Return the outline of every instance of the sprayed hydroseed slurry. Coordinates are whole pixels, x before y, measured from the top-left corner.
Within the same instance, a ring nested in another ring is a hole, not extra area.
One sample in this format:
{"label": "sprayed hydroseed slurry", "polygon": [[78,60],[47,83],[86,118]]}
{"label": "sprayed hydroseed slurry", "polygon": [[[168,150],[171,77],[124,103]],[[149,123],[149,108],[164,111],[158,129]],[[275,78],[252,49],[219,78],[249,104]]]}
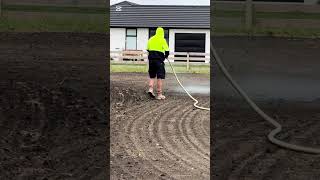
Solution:
{"label": "sprayed hydroseed slurry", "polygon": [[[317,148],[320,144],[319,123],[318,124],[320,103],[316,94],[313,90],[318,85],[312,84],[319,81],[319,70],[320,64],[318,60],[320,56],[318,50],[320,46],[319,39],[294,39],[259,37],[250,38],[244,37],[214,37],[214,46],[233,77],[248,94],[265,112],[282,125],[282,131],[275,137],[284,141],[304,146]],[[236,179],[240,177],[259,179],[314,179],[320,176],[318,169],[320,168],[316,155],[292,151],[278,147],[268,141],[266,135],[275,128],[253,111],[250,107],[225,79],[215,63],[212,93],[214,100],[214,111],[213,136],[215,143],[213,154],[215,159],[213,167],[215,179]],[[251,79],[255,79],[254,83],[250,83]],[[310,92],[305,94],[302,92]]]}

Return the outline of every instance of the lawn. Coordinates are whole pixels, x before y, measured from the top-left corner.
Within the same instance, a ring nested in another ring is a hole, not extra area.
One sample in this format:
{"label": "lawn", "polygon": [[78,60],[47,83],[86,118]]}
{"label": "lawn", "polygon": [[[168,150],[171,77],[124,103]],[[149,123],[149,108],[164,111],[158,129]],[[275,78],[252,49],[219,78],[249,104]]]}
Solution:
{"label": "lawn", "polygon": [[274,27],[262,28],[258,28],[256,27],[251,31],[246,30],[244,27],[234,28],[221,27],[217,27],[213,29],[213,35],[246,35],[261,36],[282,37],[291,37],[312,38],[320,38],[320,29],[304,28],[278,28]]}
{"label": "lawn", "polygon": [[34,18],[32,14],[27,17],[19,17],[19,15],[12,16],[8,16],[0,18],[0,31],[3,32],[107,32],[108,28],[108,24],[105,15],[81,16],[72,15],[68,14],[69,15],[55,14],[47,14],[39,16],[35,15]]}
{"label": "lawn", "polygon": [[[215,10],[212,8],[212,17],[211,21],[213,25],[213,35],[242,35],[263,36],[286,37],[293,37],[316,38],[320,38],[320,28],[298,27],[261,27],[253,25],[253,29],[249,31],[245,28],[244,19],[245,11],[233,11]],[[319,20],[320,24],[320,13],[307,13],[296,11],[291,12],[255,12],[254,18],[261,20],[265,19],[275,19],[275,20],[279,19],[298,20]],[[217,23],[214,18],[226,18],[234,21],[240,25],[234,25],[230,26],[223,21]]]}
{"label": "lawn", "polygon": [[109,23],[109,12],[107,8],[103,7],[69,7],[47,6],[14,5],[4,5],[3,8],[2,17],[0,17],[0,31],[3,32],[68,32],[107,32]]}
{"label": "lawn", "polygon": [[[320,18],[320,12],[318,13],[307,13],[296,11],[290,11],[286,12],[255,12],[255,16],[256,18],[275,19],[312,19],[319,20]],[[245,12],[243,11],[232,11],[216,10],[212,9],[212,17],[225,17],[244,18],[245,14]]]}
{"label": "lawn", "polygon": [[[146,73],[148,72],[148,68],[147,64],[143,64],[123,63],[111,63],[110,68],[110,72],[133,72]],[[189,71],[187,70],[186,65],[185,63],[173,63],[173,66],[176,72],[179,73],[191,73],[208,74],[209,76],[210,72],[210,66],[209,64],[205,64],[201,65],[200,64],[194,65],[190,65],[190,67]],[[172,71],[169,64],[166,63],[166,72],[168,73],[172,73]]]}
{"label": "lawn", "polygon": [[30,5],[14,5],[4,4],[2,8],[3,11],[10,11],[29,12],[44,12],[63,13],[73,13],[92,14],[107,14],[107,10],[109,10],[105,7],[82,7],[62,6],[48,6],[38,5],[34,6]]}

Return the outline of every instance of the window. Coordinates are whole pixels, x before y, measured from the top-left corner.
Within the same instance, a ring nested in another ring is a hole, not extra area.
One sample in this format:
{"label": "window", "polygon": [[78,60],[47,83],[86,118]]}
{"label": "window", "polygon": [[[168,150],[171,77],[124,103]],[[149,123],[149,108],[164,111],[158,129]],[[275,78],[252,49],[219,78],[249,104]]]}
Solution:
{"label": "window", "polygon": [[137,48],[137,29],[127,29],[126,32],[126,49],[129,50],[136,50]]}
{"label": "window", "polygon": [[[206,34],[204,33],[175,33],[175,52],[194,52],[205,53]],[[190,57],[198,57],[203,58],[206,56],[194,55],[190,55]],[[175,57],[186,57],[186,55],[175,55]],[[178,61],[180,60],[175,60]]]}
{"label": "window", "polygon": [[205,52],[206,34],[204,33],[175,33],[175,51],[178,52],[199,52],[203,53]]}
{"label": "window", "polygon": [[[164,34],[166,35],[164,35],[168,45],[169,47],[169,29],[164,28]],[[150,38],[155,35],[156,31],[157,28],[150,28],[149,31],[149,38]]]}

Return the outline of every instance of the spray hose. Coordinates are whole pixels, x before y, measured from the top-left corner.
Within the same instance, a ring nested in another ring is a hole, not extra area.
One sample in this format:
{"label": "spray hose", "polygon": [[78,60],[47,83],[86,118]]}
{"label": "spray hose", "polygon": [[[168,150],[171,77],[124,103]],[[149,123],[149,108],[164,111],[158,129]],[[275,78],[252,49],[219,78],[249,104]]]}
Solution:
{"label": "spray hose", "polygon": [[271,131],[268,135],[268,139],[274,144],[280,146],[280,147],[292,150],[307,153],[316,154],[320,154],[320,149],[318,149],[302,146],[289,143],[279,140],[275,138],[276,135],[281,132],[282,128],[282,126],[275,120],[269,116],[256,105],[241,88],[233,79],[229,72],[228,71],[225,67],[217,53],[214,48],[212,44],[211,45],[211,51],[218,65],[218,66],[222,71],[224,75],[228,80],[231,84],[237,91],[255,111],[256,112],[265,120],[272,124],[272,125],[276,127],[275,129]]}
{"label": "spray hose", "polygon": [[193,97],[185,88],[180,81],[170,61],[167,59],[174,75],[177,81],[182,88],[187,94],[194,102],[194,107],[198,108],[198,109],[210,111],[210,108],[203,107],[196,105],[198,104],[198,100]]}

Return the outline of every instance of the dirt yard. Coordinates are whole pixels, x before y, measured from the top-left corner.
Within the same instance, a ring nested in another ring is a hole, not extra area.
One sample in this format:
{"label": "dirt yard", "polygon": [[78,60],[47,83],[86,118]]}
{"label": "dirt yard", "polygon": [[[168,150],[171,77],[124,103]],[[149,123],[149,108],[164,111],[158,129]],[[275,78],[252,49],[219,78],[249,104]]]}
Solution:
{"label": "dirt yard", "polygon": [[[320,110],[320,88],[319,84],[320,76],[320,52],[320,40],[314,39],[300,39],[268,38],[262,37],[250,39],[243,37],[214,37],[213,41],[221,57],[235,79],[261,107],[264,110],[282,124],[283,129],[278,138],[297,144],[320,148]],[[214,63],[211,80],[214,110],[211,123],[213,130],[212,170],[214,179],[219,180],[281,180],[285,179],[296,180],[315,180],[320,178],[320,156],[294,152],[279,148],[268,141],[266,136],[274,128],[255,113],[226,82]]]}
{"label": "dirt yard", "polygon": [[[194,180],[209,179],[210,171],[209,157],[210,149],[210,112],[196,109],[194,109],[192,100],[182,92],[172,74],[167,75],[165,87],[165,94],[167,99],[163,101],[151,100],[145,92],[147,89],[147,74],[137,73],[111,73],[111,80],[111,179],[173,179]],[[203,90],[198,92],[194,91],[195,96],[199,99],[201,106],[210,107],[209,90],[209,75],[184,74],[180,74],[181,80],[186,86],[191,85],[201,87],[208,87],[208,91]]]}
{"label": "dirt yard", "polygon": [[105,52],[107,36],[103,34],[50,33],[0,33],[0,136],[0,179],[78,179],[106,179],[107,157],[106,141],[107,119],[105,107],[106,91],[106,69]]}

